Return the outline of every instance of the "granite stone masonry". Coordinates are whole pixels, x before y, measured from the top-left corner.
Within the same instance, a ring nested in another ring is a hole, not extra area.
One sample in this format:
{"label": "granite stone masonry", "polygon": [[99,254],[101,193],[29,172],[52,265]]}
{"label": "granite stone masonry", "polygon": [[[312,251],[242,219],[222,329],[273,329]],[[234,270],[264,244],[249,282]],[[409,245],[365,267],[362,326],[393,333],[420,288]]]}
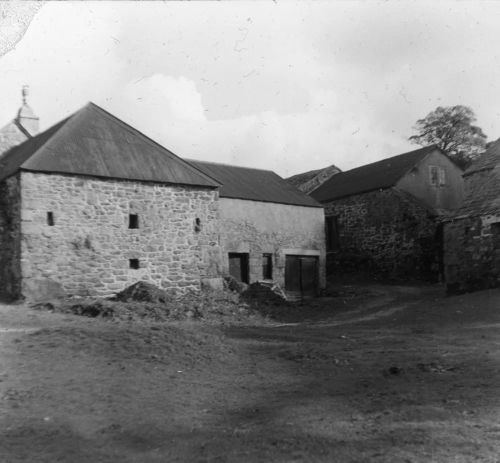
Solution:
{"label": "granite stone masonry", "polygon": [[494,215],[467,217],[450,221],[445,224],[444,233],[445,245],[445,253],[447,292],[453,294],[500,286],[500,216]]}
{"label": "granite stone masonry", "polygon": [[434,280],[438,278],[439,268],[439,240],[435,239],[439,224],[429,208],[408,194],[393,188],[346,197],[325,203],[325,216],[335,216],[338,224],[338,248],[328,250],[327,265],[332,273],[368,271],[376,277],[386,278]]}
{"label": "granite stone masonry", "polygon": [[220,251],[217,232],[218,214],[218,191],[209,188],[51,174],[36,173],[21,171],[21,258],[22,292],[25,297],[35,294],[39,297],[45,293],[62,292],[75,295],[111,295],[140,280],[147,281],[175,293],[200,290],[201,280],[220,277]]}
{"label": "granite stone masonry", "polygon": [[5,299],[15,299],[19,297],[21,293],[20,245],[21,239],[20,216],[20,189],[19,176],[14,176],[4,181],[0,182],[0,283],[0,298]]}

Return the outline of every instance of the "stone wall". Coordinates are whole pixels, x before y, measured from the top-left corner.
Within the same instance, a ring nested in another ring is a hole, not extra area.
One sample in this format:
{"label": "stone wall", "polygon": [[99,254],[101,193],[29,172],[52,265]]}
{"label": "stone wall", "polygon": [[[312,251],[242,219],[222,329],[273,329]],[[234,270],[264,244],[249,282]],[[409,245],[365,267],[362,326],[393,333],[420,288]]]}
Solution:
{"label": "stone wall", "polygon": [[250,283],[263,280],[262,265],[262,254],[267,253],[272,254],[273,270],[273,280],[283,288],[285,283],[285,255],[290,254],[317,255],[319,259],[319,284],[322,289],[325,285],[325,247],[324,212],[322,208],[308,207],[226,198],[220,198],[220,213],[221,221],[220,226],[221,246],[224,250],[223,259],[223,271],[225,275],[229,273],[228,252],[249,253],[249,277]]}
{"label": "stone wall", "polygon": [[20,248],[20,201],[19,176],[14,176],[0,182],[0,298],[6,300],[12,300],[20,297],[21,287]]}
{"label": "stone wall", "polygon": [[[110,295],[139,280],[145,280],[176,293],[199,289],[201,279],[216,278],[220,272],[220,252],[217,233],[218,213],[218,192],[212,189],[60,175],[22,172],[21,176],[22,192],[22,257],[23,295],[30,297],[44,297],[60,290],[68,294],[83,295]],[[129,229],[129,214],[138,214],[139,229]],[[53,227],[48,222],[48,212],[53,216]],[[136,263],[140,263],[138,269],[132,268]]]}
{"label": "stone wall", "polygon": [[350,272],[368,272],[376,277],[385,278],[434,280],[438,278],[439,270],[439,243],[436,239],[437,222],[429,210],[417,200],[405,193],[392,188],[347,197],[325,204],[325,215],[338,217],[340,247],[338,251],[328,253],[328,262],[329,272],[340,274]]}
{"label": "stone wall", "polygon": [[449,294],[459,293],[500,286],[500,216],[485,216],[483,217],[468,217],[445,223],[444,230],[445,251],[444,255],[447,289]]}

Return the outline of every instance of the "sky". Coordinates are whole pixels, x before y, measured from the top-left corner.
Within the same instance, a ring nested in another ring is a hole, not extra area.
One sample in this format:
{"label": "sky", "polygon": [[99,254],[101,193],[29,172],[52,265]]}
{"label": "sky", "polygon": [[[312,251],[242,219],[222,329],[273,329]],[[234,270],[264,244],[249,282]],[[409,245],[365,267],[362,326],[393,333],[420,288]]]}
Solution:
{"label": "sky", "polygon": [[[12,120],[21,104],[21,86],[30,86],[29,103],[39,117],[43,130],[92,101],[183,157],[273,170],[284,177],[334,164],[346,170],[419,147],[407,141],[416,122],[438,106],[467,105],[477,114],[477,123],[492,141],[500,136],[500,36],[498,29],[500,2],[351,1],[303,2],[273,0],[250,2],[50,2],[31,7],[31,13],[19,14],[20,5],[9,9],[3,3],[0,20],[0,127]],[[8,36],[20,35],[17,43]]]}

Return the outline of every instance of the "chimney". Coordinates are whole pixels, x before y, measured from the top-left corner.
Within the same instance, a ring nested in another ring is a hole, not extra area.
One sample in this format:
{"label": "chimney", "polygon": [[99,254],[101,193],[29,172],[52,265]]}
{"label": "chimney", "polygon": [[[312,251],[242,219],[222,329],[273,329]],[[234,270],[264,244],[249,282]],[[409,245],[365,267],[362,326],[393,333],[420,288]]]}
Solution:
{"label": "chimney", "polygon": [[36,135],[39,131],[39,118],[35,114],[31,108],[27,103],[27,98],[29,94],[29,86],[25,85],[22,88],[22,105],[18,112],[15,122],[20,129],[25,132],[27,136],[31,137]]}

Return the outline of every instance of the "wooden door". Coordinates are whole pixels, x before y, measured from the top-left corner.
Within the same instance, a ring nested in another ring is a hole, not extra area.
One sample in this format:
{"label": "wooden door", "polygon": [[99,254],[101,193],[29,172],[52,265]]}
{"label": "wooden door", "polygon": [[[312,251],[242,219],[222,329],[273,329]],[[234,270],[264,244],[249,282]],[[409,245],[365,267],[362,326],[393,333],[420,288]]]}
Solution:
{"label": "wooden door", "polygon": [[314,256],[286,255],[285,278],[285,289],[290,296],[312,297],[317,294],[318,280],[318,258]]}

